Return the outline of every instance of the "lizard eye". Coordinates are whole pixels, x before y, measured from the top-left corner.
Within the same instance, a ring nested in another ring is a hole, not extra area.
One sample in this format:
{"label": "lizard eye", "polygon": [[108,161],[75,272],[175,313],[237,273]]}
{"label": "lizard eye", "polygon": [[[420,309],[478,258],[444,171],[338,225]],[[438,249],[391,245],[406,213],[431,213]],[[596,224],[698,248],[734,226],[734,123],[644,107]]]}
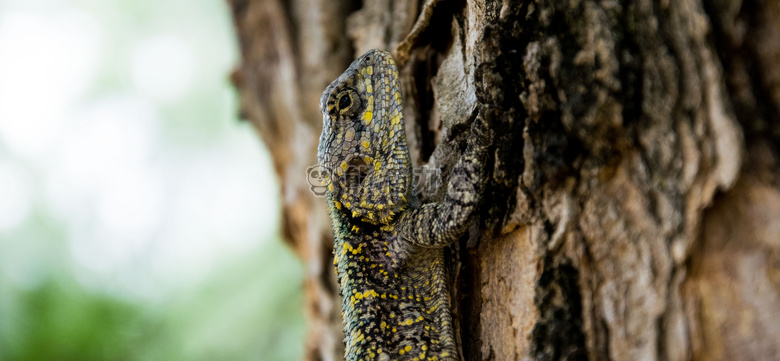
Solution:
{"label": "lizard eye", "polygon": [[338,102],[338,106],[339,110],[344,110],[348,108],[352,105],[352,101],[351,97],[349,93],[345,93],[347,94],[342,94],[339,98]]}
{"label": "lizard eye", "polygon": [[360,98],[357,92],[353,89],[348,88],[342,91],[336,96],[336,100],[335,109],[340,114],[347,117],[352,116],[358,112],[361,107],[362,103]]}

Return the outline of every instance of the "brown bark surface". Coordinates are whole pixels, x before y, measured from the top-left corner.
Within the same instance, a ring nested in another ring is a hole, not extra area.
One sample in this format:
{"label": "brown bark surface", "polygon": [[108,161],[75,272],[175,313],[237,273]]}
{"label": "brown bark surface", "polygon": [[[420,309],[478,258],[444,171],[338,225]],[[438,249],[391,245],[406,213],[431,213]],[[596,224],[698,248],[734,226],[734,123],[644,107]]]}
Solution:
{"label": "brown bark surface", "polygon": [[[449,248],[453,306],[464,360],[765,360],[780,358],[780,2],[711,0],[436,1],[230,0],[243,57],[232,78],[240,94],[242,115],[254,124],[271,151],[282,188],[284,237],[305,262],[305,286],[308,333],[305,360],[340,360],[343,354],[339,300],[332,267],[332,234],[324,200],[312,195],[305,170],[314,163],[322,119],[317,105],[322,91],[356,57],[371,48],[393,50],[401,65],[407,132],[414,163],[442,170],[441,191],[446,188],[448,171],[461,154],[470,114],[478,102],[491,105],[499,118],[495,150],[490,159],[490,181],[478,222],[468,236]],[[441,190],[423,199],[440,200]]]}

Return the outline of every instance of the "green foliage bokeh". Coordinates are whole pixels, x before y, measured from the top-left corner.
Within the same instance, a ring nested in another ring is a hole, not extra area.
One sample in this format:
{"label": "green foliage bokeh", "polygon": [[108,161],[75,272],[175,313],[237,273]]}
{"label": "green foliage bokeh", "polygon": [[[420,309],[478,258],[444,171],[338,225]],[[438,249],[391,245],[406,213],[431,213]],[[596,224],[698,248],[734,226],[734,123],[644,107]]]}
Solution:
{"label": "green foliage bokeh", "polygon": [[[145,284],[155,251],[170,241],[159,228],[148,235],[149,250],[134,255],[130,265],[100,270],[85,264],[73,252],[82,235],[101,238],[83,229],[105,229],[99,217],[92,213],[61,215],[48,199],[49,168],[56,168],[57,154],[32,157],[15,153],[6,140],[14,138],[0,127],[0,166],[23,173],[32,194],[30,214],[15,228],[0,231],[0,361],[97,360],[293,360],[302,357],[304,330],[301,295],[303,272],[301,264],[272,230],[270,237],[250,229],[228,235],[211,234],[196,220],[180,221],[197,234],[206,234],[194,243],[210,239],[215,242],[227,237],[244,237],[243,246],[216,252],[195,276],[172,263],[168,274],[150,280],[153,298],[121,282],[130,278],[132,284]],[[77,110],[117,94],[139,99],[153,109],[155,136],[149,153],[151,169],[161,169],[160,174],[176,173],[171,165],[187,164],[187,171],[224,163],[219,157],[232,150],[231,157],[253,151],[264,152],[250,126],[237,120],[236,97],[227,76],[239,58],[228,7],[224,0],[142,0],[11,0],[0,4],[0,33],[17,12],[25,22],[39,15],[42,25],[59,12],[85,14],[96,23],[97,60],[68,106]],[[160,100],[140,93],[130,71],[134,46],[158,35],[172,34],[190,47],[193,71],[186,88],[177,96]],[[252,200],[278,196],[277,189],[263,189],[260,183]],[[166,225],[176,208],[165,203],[160,224]],[[240,217],[250,211],[225,207],[226,218]],[[63,126],[64,132],[84,125],[79,118]],[[162,180],[173,187],[190,173],[180,172],[179,178]],[[250,156],[238,164],[260,165]],[[261,171],[274,178],[269,161]],[[255,149],[235,145],[250,139]],[[278,207],[278,202],[260,202],[263,206]],[[233,167],[234,177],[241,177],[240,167]],[[170,274],[185,274],[180,283]],[[123,240],[105,239],[107,246]],[[210,163],[198,163],[199,158],[210,158]],[[0,104],[16,100],[0,99]],[[216,193],[223,189],[204,189]],[[46,108],[46,98],[39,105]]]}

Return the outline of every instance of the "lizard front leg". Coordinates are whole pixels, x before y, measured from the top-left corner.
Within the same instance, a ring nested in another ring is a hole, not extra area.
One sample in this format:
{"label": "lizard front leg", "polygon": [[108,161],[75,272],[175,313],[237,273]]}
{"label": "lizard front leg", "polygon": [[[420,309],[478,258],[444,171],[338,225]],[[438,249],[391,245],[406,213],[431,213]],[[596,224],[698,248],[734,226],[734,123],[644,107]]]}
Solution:
{"label": "lizard front leg", "polygon": [[411,209],[403,214],[398,221],[399,239],[415,246],[428,247],[444,247],[458,240],[467,230],[480,201],[485,185],[484,170],[489,147],[492,141],[491,131],[488,124],[489,115],[486,111],[487,106],[479,105],[480,109],[471,127],[466,150],[464,156],[458,160],[451,174],[443,202],[426,204],[419,208]]}

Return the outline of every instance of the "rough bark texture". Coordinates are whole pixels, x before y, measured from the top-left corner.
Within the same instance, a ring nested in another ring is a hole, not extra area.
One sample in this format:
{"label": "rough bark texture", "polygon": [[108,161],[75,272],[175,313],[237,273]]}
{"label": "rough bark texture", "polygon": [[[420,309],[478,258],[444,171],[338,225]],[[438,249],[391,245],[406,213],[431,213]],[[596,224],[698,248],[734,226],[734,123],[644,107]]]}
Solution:
{"label": "rough bark texture", "polygon": [[[442,191],[451,167],[461,154],[469,116],[478,102],[490,104],[500,117],[489,187],[479,221],[470,235],[449,249],[454,312],[464,360],[763,360],[780,358],[780,3],[768,0],[706,0],[436,1],[230,0],[243,57],[233,77],[240,94],[242,115],[254,124],[273,156],[282,191],[284,236],[306,264],[305,290],[309,332],[305,360],[339,360],[342,356],[341,316],[331,257],[332,234],[323,199],[312,197],[305,169],[314,163],[321,123],[318,102],[321,91],[359,55],[371,48],[394,50],[402,65],[407,131],[414,163],[442,170]],[[424,200],[439,200],[441,190]],[[419,35],[401,44],[410,32]]]}

